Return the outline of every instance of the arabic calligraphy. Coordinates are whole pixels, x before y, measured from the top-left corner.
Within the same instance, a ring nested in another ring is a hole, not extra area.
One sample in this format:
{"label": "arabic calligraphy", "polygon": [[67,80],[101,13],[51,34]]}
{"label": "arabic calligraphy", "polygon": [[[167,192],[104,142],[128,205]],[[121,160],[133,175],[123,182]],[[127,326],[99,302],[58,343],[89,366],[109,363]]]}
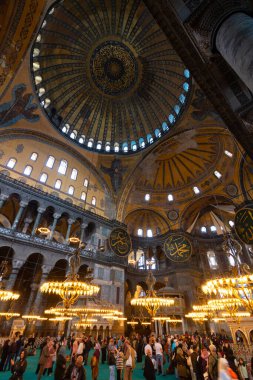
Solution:
{"label": "arabic calligraphy", "polygon": [[164,244],[164,250],[167,257],[171,260],[177,262],[182,262],[187,261],[190,257],[192,253],[192,247],[190,241],[183,235],[177,234],[173,234],[168,237]]}
{"label": "arabic calligraphy", "polygon": [[126,230],[119,228],[117,228],[112,231],[110,235],[109,242],[111,248],[114,253],[121,257],[126,256],[130,253],[131,249],[131,240],[129,235]]}
{"label": "arabic calligraphy", "polygon": [[243,208],[236,213],[235,220],[235,230],[238,236],[244,243],[249,244],[253,244],[253,209],[247,208]]}

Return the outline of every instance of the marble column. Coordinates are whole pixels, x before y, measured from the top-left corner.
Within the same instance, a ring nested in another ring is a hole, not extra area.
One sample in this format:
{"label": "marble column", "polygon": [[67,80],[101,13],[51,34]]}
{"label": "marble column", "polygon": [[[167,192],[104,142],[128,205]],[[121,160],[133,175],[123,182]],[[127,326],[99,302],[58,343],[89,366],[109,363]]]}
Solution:
{"label": "marble column", "polygon": [[54,233],[57,223],[57,222],[61,215],[57,213],[54,213],[53,215],[54,219],[53,224],[51,228],[51,229],[48,240],[52,240],[53,238]]}
{"label": "marble column", "polygon": [[87,227],[88,223],[82,223],[81,226],[81,230],[80,241],[81,243],[84,242],[84,236],[85,228]]}
{"label": "marble column", "polygon": [[15,218],[11,228],[12,230],[16,230],[17,227],[20,220],[25,207],[28,205],[28,202],[21,201],[20,203],[20,207]]}
{"label": "marble column", "polygon": [[24,222],[24,226],[22,232],[22,233],[26,234],[27,232],[27,228],[28,230],[29,225],[32,221],[34,219],[30,218],[25,218]]}
{"label": "marble column", "polygon": [[6,284],[6,289],[8,290],[12,290],[15,284],[17,277],[18,273],[20,269],[24,263],[23,261],[17,260],[14,259],[12,263],[12,271]]}
{"label": "marble column", "polygon": [[238,12],[231,15],[223,21],[216,34],[216,39],[215,41],[217,49],[222,56],[248,88],[253,92],[253,26],[253,18],[246,14]]}
{"label": "marble column", "polygon": [[32,312],[34,315],[35,301],[34,303],[37,292],[39,292],[39,284],[35,283],[31,283],[30,287],[31,289],[31,291],[28,299],[26,305],[24,314],[26,315]]}
{"label": "marble column", "polygon": [[40,221],[42,215],[45,210],[46,209],[40,208],[38,208],[37,211],[38,212],[35,220],[34,225],[32,230],[31,235],[34,236],[39,225]]}
{"label": "marble column", "polygon": [[72,224],[76,221],[70,218],[69,220],[68,218],[68,226],[66,235],[65,240],[65,244],[69,244],[69,240]]}
{"label": "marble column", "polygon": [[0,210],[2,208],[5,202],[9,197],[9,196],[5,194],[1,194],[0,197]]}
{"label": "marble column", "polygon": [[[34,304],[33,309],[35,314],[40,314],[45,310],[42,310],[42,306],[43,306],[41,303],[43,296],[46,296],[42,293],[41,293],[39,289],[41,285],[45,282],[48,277],[49,274],[53,267],[52,266],[44,265],[42,267],[42,274],[40,283],[38,286],[38,291],[36,295],[34,300]],[[42,314],[41,316],[43,316]]]}

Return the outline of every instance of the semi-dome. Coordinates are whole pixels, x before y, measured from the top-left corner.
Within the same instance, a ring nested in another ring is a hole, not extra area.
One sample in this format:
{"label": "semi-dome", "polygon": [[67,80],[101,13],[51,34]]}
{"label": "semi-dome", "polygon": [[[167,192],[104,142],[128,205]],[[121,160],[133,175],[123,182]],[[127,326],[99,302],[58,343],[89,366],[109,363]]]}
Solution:
{"label": "semi-dome", "polygon": [[170,130],[183,112],[190,89],[190,74],[142,1],[131,0],[127,2],[122,0],[103,2],[95,1],[89,2],[65,0],[55,3],[48,11],[41,26],[32,49],[32,70],[36,89],[40,103],[53,124],[63,134],[85,148],[105,153],[132,153],[143,149],[159,139]]}

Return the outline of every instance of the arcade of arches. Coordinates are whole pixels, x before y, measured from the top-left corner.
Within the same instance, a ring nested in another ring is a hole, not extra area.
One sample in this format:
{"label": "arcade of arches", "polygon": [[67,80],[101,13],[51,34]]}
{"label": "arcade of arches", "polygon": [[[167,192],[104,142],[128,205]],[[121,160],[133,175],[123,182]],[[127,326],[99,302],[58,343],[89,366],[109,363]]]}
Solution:
{"label": "arcade of arches", "polygon": [[[155,327],[157,335],[170,331],[179,333],[208,328],[183,317],[201,299],[200,288],[204,280],[234,271],[238,264],[232,252],[223,248],[229,236],[240,244],[240,264],[247,264],[252,271],[253,259],[252,235],[247,244],[235,230],[236,216],[239,210],[253,208],[253,86],[252,67],[253,9],[251,2],[172,0],[165,1],[139,0],[97,1],[43,1],[2,1],[0,19],[0,245],[1,287],[21,293],[16,302],[0,302],[0,312],[11,310],[23,315],[31,313],[43,315],[44,310],[57,305],[59,297],[41,293],[39,289],[44,281],[64,281],[69,271],[69,258],[77,246],[72,237],[85,244],[80,254],[79,279],[85,281],[90,272],[100,289],[97,297],[78,300],[86,305],[102,302],[121,311],[127,319],[141,321],[148,317],[147,313],[131,306],[130,299],[147,295],[146,279],[148,272],[152,271],[156,279],[155,290],[158,296],[174,298],[175,302],[169,313],[183,322],[174,326],[156,322]],[[134,329],[123,321],[101,320],[86,328],[86,334],[105,336],[129,333]],[[16,322],[29,331],[33,328],[43,334],[57,334],[60,325],[49,321],[40,321],[31,327],[28,322],[1,318],[0,335],[13,331]],[[127,230],[132,244],[128,256],[118,256],[109,244],[111,232],[116,228]],[[177,260],[167,254],[165,241],[179,235],[185,237],[191,246],[191,256]],[[242,327],[244,339],[251,344],[253,323],[251,327]],[[148,331],[139,323],[135,330],[144,333]],[[212,324],[208,327],[218,332],[219,326]],[[230,331],[225,322],[221,328]],[[228,44],[228,28],[232,39]],[[229,334],[238,334],[234,327]],[[41,227],[47,230],[46,234],[39,231]],[[237,37],[245,34],[243,42]],[[68,329],[76,330],[69,322]]]}

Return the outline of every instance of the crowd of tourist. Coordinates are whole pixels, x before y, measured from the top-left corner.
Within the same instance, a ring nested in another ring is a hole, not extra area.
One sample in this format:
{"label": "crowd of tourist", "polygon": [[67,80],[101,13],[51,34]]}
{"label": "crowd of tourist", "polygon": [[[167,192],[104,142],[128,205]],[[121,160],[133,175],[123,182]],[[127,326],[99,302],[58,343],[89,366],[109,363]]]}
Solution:
{"label": "crowd of tourist", "polygon": [[182,336],[175,335],[156,337],[152,334],[148,337],[137,334],[130,338],[121,337],[117,338],[113,337],[105,339],[73,335],[67,339],[63,336],[55,338],[50,337],[38,338],[31,337],[27,339],[21,335],[11,339],[6,339],[0,350],[0,371],[11,371],[10,380],[17,380],[25,379],[24,375],[27,367],[27,355],[38,355],[38,363],[35,374],[38,380],[45,376],[54,376],[54,380],[86,380],[86,365],[91,367],[92,380],[98,380],[100,365],[108,366],[108,380],[132,380],[136,363],[143,363],[139,366],[143,371],[143,377],[147,380],[155,380],[157,375],[169,376],[173,375],[180,380],[248,380],[253,378],[253,356],[250,363],[245,363],[243,358],[236,357],[228,341],[221,336],[216,335],[208,336],[200,336],[197,332],[191,335],[186,333]]}

